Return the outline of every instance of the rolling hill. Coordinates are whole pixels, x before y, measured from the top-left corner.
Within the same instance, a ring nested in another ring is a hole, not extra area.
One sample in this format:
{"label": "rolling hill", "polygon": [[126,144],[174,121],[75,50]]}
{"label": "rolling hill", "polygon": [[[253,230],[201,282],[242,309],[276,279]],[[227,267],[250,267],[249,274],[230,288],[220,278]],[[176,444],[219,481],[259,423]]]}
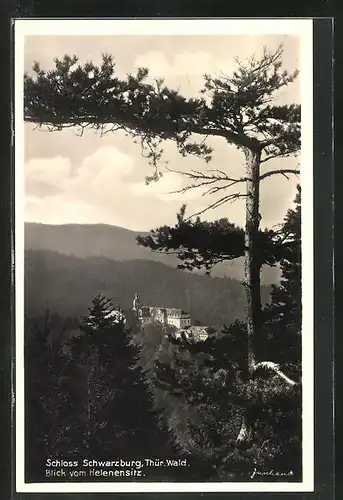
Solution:
{"label": "rolling hill", "polygon": [[[137,290],[144,304],[183,308],[190,312],[192,319],[208,324],[219,324],[230,323],[245,316],[245,304],[243,286],[237,280],[226,278],[218,278],[194,274],[175,269],[162,263],[139,259],[122,261],[117,261],[103,257],[75,257],[44,250],[26,250],[25,255],[25,311],[30,316],[40,314],[48,306],[51,311],[66,316],[79,316],[87,313],[87,309],[94,295],[101,293],[111,297],[116,304],[124,309],[131,307],[133,295]],[[268,289],[263,287],[263,299],[268,300]]]}
{"label": "rolling hill", "polygon": [[[136,244],[136,235],[145,234],[114,226],[102,224],[86,224],[48,225],[36,223],[25,223],[25,250],[47,250],[75,257],[104,257],[117,261],[127,261],[140,260],[157,262],[176,268],[179,261],[174,255],[159,254]],[[239,280],[244,279],[244,271],[243,258],[217,265],[212,271],[212,276],[223,277],[228,277]],[[262,273],[262,284],[276,283],[279,278],[279,272],[277,268],[264,267]]]}

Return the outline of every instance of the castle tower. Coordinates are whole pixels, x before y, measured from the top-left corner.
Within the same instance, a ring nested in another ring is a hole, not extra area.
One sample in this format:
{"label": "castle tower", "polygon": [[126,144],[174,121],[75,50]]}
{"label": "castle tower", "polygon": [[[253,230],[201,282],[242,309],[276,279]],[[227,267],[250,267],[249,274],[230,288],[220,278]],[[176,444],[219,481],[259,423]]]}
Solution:
{"label": "castle tower", "polygon": [[133,306],[132,309],[137,315],[140,308],[140,303],[138,293],[136,292],[134,296],[133,302]]}

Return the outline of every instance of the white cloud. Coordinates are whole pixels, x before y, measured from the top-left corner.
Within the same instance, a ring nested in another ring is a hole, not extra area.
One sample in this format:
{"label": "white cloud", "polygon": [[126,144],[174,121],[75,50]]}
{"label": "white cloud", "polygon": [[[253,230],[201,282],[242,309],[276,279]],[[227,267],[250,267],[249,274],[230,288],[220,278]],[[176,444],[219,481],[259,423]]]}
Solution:
{"label": "white cloud", "polygon": [[156,182],[152,182],[147,185],[143,181],[132,184],[130,191],[134,196],[147,197],[154,197],[162,201],[168,202],[173,201],[177,201],[181,203],[191,200],[198,199],[199,195],[193,190],[182,193],[179,192],[185,184],[185,177],[175,172],[167,172]]}
{"label": "white cloud", "polygon": [[[175,216],[183,202],[187,204],[187,214],[191,215],[204,209],[217,198],[213,196],[201,196],[202,190],[193,189],[183,193],[177,193],[188,181],[186,177],[176,172],[165,172],[160,181],[145,185],[144,169],[141,170],[141,180],[137,181],[141,158],[134,161],[133,157],[121,151],[119,147],[107,146],[98,149],[92,154],[85,157],[76,168],[72,168],[71,161],[67,157],[44,158],[32,158],[25,165],[26,188],[25,219],[31,221],[55,224],[68,223],[106,223],[138,230],[146,230],[164,224],[174,224]],[[272,180],[264,180],[261,187],[261,203],[262,225],[270,226],[280,221],[294,196],[294,181],[288,182],[280,176]],[[224,216],[241,225],[244,223],[244,202],[241,200],[235,203],[223,205],[219,209],[207,211],[203,218],[211,221]],[[237,157],[230,167],[234,175],[240,171],[241,167]],[[188,159],[185,171],[193,169],[200,160]],[[35,183],[40,182],[41,190],[35,188]],[[223,196],[226,192],[220,192],[217,197]]]}
{"label": "white cloud", "polygon": [[60,156],[52,158],[35,158],[28,161],[25,166],[25,176],[27,181],[37,181],[54,187],[65,188],[68,182],[71,178],[71,163],[69,159],[65,157]]}
{"label": "white cloud", "polygon": [[[148,67],[152,75],[157,76],[176,76],[188,74],[195,75],[202,75],[210,71],[215,65],[216,60],[212,54],[203,51],[201,52],[182,52],[174,55],[173,59],[169,62],[166,56],[161,52],[155,51],[151,51],[146,53],[138,55],[134,63],[135,67]],[[222,63],[217,61],[217,65]]]}
{"label": "white cloud", "polygon": [[[276,49],[280,44],[280,40],[270,43],[270,37],[252,36],[243,36],[231,41],[227,39],[221,41],[228,45],[228,54],[223,56],[223,47],[218,47],[218,52],[212,50],[206,51],[183,51],[175,53],[168,58],[161,51],[153,50],[139,54],[134,61],[134,68],[145,67],[149,68],[150,81],[156,78],[164,78],[167,85],[178,89],[187,97],[197,95],[204,85],[203,74],[218,75],[231,75],[237,67],[236,58],[242,62],[253,55],[260,56],[264,47],[268,47],[271,51]],[[299,81],[278,93],[285,103],[290,103],[299,100]],[[292,64],[284,64],[290,72],[298,66],[297,55],[293,53]],[[288,59],[287,50],[284,59]]]}
{"label": "white cloud", "polygon": [[95,206],[90,203],[89,204],[76,200],[71,201],[67,199],[62,195],[58,195],[54,196],[48,196],[41,200],[37,199],[36,200],[32,199],[26,204],[25,211],[25,220],[31,222],[40,222],[48,224],[89,223],[99,223],[104,215],[105,215],[99,206]]}
{"label": "white cloud", "polygon": [[42,201],[40,198],[32,196],[26,196],[25,199],[25,208],[26,212],[30,212],[34,211],[42,205]]}
{"label": "white cloud", "polygon": [[176,54],[168,60],[166,56],[161,52],[155,51],[149,51],[136,57],[134,64],[135,68],[142,67],[149,67],[150,81],[156,78],[164,78],[167,85],[177,89],[188,97],[196,95],[204,86],[203,74],[210,74],[231,73],[235,65],[234,61],[230,58],[224,60],[217,57],[213,54],[204,51],[194,52],[184,51]]}
{"label": "white cloud", "polygon": [[[50,223],[63,223],[70,222],[91,223],[102,222],[140,230],[175,222],[175,214],[183,202],[187,203],[187,213],[191,214],[204,208],[214,200],[212,196],[201,197],[201,190],[191,190],[185,194],[169,193],[179,190],[187,180],[184,176],[169,172],[158,182],[146,187],[144,177],[150,173],[147,161],[142,159],[140,147],[120,132],[102,137],[87,129],[81,139],[70,128],[58,133],[44,133],[27,124],[25,128],[26,180],[26,203],[25,216],[27,220]],[[53,67],[53,56],[62,56],[66,53],[77,54],[82,62],[90,59],[99,64],[102,52],[113,53],[120,78],[142,66],[148,67],[153,77],[165,77],[167,86],[177,89],[187,97],[196,96],[203,83],[203,73],[230,73],[235,64],[233,58],[237,56],[242,59],[254,53],[259,54],[264,44],[273,51],[281,41],[285,43],[284,63],[287,69],[292,70],[299,66],[298,55],[298,42],[291,37],[254,36],[150,37],[82,37],[65,36],[27,37],[25,52],[25,69],[30,68],[34,60],[39,60],[43,68]],[[175,146],[167,143],[164,147],[170,167],[180,171],[196,169],[203,170],[209,168],[227,170],[233,176],[242,176],[242,154],[219,138],[210,138],[209,143],[214,149],[214,160],[208,166],[193,157],[181,158]],[[263,224],[271,225],[281,221],[294,196],[295,178],[288,182],[282,177],[274,177],[263,181],[261,189],[261,211]],[[203,217],[209,220],[227,216],[233,221],[242,224],[244,220],[244,200],[209,211]],[[297,101],[299,97],[299,80],[287,87],[283,96],[283,102]],[[285,160],[285,167],[292,167],[292,160]],[[279,168],[278,164],[272,161],[268,168]]]}
{"label": "white cloud", "polygon": [[80,168],[80,172],[94,177],[94,180],[105,174],[106,175],[115,173],[116,176],[121,178],[128,174],[132,171],[134,162],[132,158],[115,147],[109,146],[97,149],[92,155],[88,156],[84,159]]}
{"label": "white cloud", "polygon": [[[153,226],[159,225],[163,222],[171,223],[175,218],[175,214],[184,201],[198,198],[196,193],[190,193],[186,196],[179,194],[167,194],[172,191],[179,190],[185,178],[175,172],[168,172],[157,182],[146,185],[142,171],[142,180],[138,182],[133,178],[127,177],[138,167],[132,158],[115,147],[104,147],[96,150],[93,154],[88,156],[72,171],[69,159],[64,157],[46,158],[32,158],[25,165],[26,189],[26,196],[25,217],[26,221],[35,221],[54,224],[75,222],[80,223],[108,223],[136,229],[148,229]],[[53,194],[34,191],[32,181],[43,182],[52,187],[58,187],[59,191]]]}
{"label": "white cloud", "polygon": [[72,183],[68,186],[73,197],[77,196],[77,192],[82,193],[87,193],[87,196],[94,200],[100,198],[111,198],[115,192],[122,187],[126,176],[131,173],[134,163],[133,159],[128,155],[122,152],[117,147],[105,147],[96,150],[92,155],[86,157],[78,168]]}

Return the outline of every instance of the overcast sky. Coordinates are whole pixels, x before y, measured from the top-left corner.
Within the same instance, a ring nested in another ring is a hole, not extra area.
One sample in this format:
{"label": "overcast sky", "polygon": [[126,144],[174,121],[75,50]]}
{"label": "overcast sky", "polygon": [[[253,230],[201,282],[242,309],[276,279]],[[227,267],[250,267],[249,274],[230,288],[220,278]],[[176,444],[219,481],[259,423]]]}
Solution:
{"label": "overcast sky", "polygon": [[[201,191],[190,191],[185,195],[167,194],[183,186],[186,179],[181,175],[169,172],[157,183],[145,186],[145,176],[151,173],[147,161],[141,157],[140,147],[122,133],[118,132],[101,138],[94,131],[86,131],[80,139],[71,128],[60,132],[36,131],[31,124],[25,124],[25,220],[52,224],[75,223],[106,223],[136,230],[148,230],[163,224],[174,224],[175,215],[182,203],[187,203],[187,211],[189,215],[204,208],[213,198],[201,196]],[[264,46],[271,50],[276,49],[281,42],[284,48],[283,60],[284,68],[292,71],[299,67],[299,45],[297,37],[285,36],[208,36],[27,36],[25,40],[25,70],[29,72],[34,61],[40,61],[42,69],[53,68],[53,58],[66,54],[79,56],[81,62],[89,61],[100,62],[102,53],[112,53],[117,64],[117,72],[122,76],[142,66],[149,68],[152,76],[163,77],[168,85],[179,90],[187,96],[195,96],[202,87],[204,73],[232,72],[235,66],[234,57],[244,58],[254,53],[259,54]],[[167,144],[165,159],[169,161],[170,168],[178,170],[203,169],[224,169],[234,175],[242,175],[243,155],[220,138],[209,140],[214,149],[213,160],[207,167],[203,161],[189,156],[185,158],[180,157],[173,144]],[[262,226],[271,226],[280,222],[294,197],[296,184],[300,179],[287,180],[282,176],[274,176],[263,181],[261,188],[261,204]],[[210,221],[224,216],[242,225],[244,221],[244,203],[240,201],[208,212],[203,217]],[[279,103],[300,102],[300,81],[298,80],[285,89],[279,97]],[[290,168],[297,166],[298,159],[284,159],[265,163],[262,171],[281,167]]]}

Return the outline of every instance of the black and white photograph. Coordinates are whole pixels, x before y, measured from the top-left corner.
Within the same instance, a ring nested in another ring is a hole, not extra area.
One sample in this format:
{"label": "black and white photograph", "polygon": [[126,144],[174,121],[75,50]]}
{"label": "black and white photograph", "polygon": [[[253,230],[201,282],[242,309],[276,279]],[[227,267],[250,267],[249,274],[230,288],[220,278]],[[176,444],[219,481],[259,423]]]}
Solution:
{"label": "black and white photograph", "polygon": [[16,287],[16,487],[19,492],[71,492],[313,491],[313,197],[312,122],[312,20],[237,20],[154,20],[16,20],[15,25],[15,258]]}

